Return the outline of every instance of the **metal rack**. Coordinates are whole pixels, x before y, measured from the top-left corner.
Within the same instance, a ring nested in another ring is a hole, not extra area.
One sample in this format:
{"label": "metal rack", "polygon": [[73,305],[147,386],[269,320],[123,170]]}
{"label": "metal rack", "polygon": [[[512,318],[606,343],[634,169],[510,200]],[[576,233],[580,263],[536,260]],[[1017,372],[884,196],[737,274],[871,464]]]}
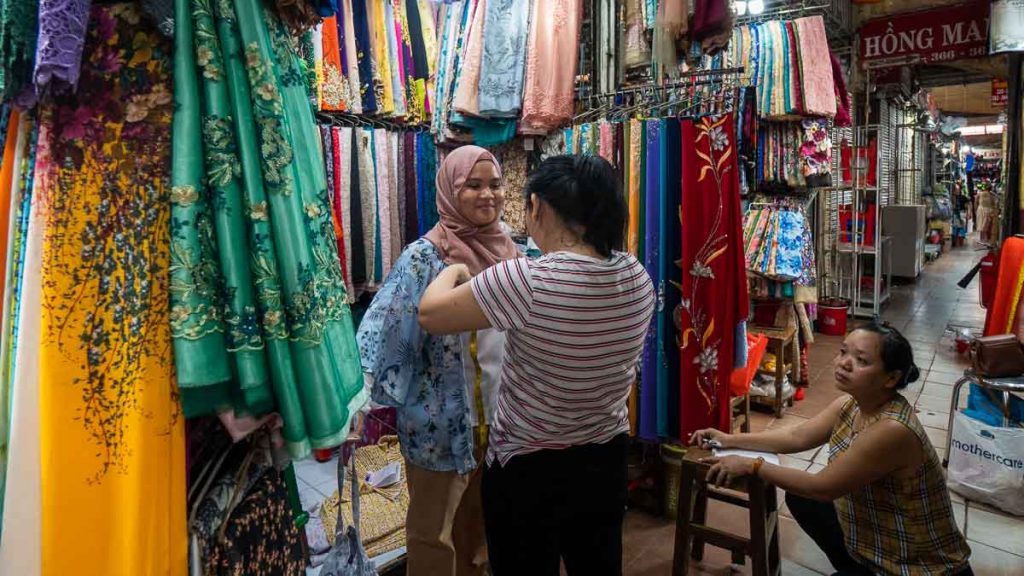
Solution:
{"label": "metal rack", "polygon": [[[860,317],[876,317],[890,297],[892,281],[892,240],[881,234],[881,215],[883,208],[895,202],[894,185],[897,180],[896,173],[889,165],[896,151],[896,116],[903,113],[889,104],[888,100],[872,98],[871,69],[866,72],[868,85],[854,115],[856,125],[852,128],[833,128],[832,137],[834,143],[851,142],[851,182],[844,182],[840,154],[833,154],[833,173],[837,185],[822,191],[819,197],[816,216],[818,226],[819,274],[822,296],[845,298],[850,304],[850,313]],[[860,161],[862,151],[868,149],[872,137],[876,141],[874,185],[868,185],[867,171],[870,161]],[[860,212],[873,203],[875,207],[871,222],[860,225]],[[844,209],[849,211],[851,218],[850,230],[842,230],[840,214]],[[873,229],[870,241],[859,233],[867,234],[868,228]]]}
{"label": "metal rack", "polygon": [[737,18],[737,24],[741,24],[819,15],[823,16],[829,41],[842,45],[847,44],[853,32],[853,8],[850,0],[765,0],[765,10],[757,15],[748,14]]}

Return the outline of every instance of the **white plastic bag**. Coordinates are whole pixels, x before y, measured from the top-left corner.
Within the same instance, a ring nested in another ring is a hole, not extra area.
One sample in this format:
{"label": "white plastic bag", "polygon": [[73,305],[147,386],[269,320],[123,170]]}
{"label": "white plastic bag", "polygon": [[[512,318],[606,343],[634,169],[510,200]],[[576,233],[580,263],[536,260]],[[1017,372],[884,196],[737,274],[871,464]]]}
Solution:
{"label": "white plastic bag", "polygon": [[1024,428],[994,427],[973,419],[958,411],[954,416],[948,468],[948,486],[954,491],[971,500],[987,503],[1008,513],[1024,516]]}

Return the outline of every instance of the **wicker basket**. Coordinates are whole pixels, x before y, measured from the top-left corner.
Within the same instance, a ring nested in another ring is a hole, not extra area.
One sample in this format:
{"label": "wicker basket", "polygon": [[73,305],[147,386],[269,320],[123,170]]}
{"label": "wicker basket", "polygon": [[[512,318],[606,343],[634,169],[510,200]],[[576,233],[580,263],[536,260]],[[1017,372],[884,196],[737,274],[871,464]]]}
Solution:
{"label": "wicker basket", "polygon": [[[354,456],[357,473],[360,479],[365,478],[366,474],[381,469],[394,462],[398,462],[401,468],[401,480],[388,487],[377,489],[360,480],[360,510],[361,520],[359,528],[365,549],[371,558],[400,548],[406,545],[405,529],[409,500],[404,461],[401,453],[397,436],[385,436],[376,444],[357,449]],[[321,506],[320,516],[326,532],[332,539],[336,529],[339,492],[335,491]],[[346,526],[352,523],[351,486],[345,484],[342,504],[342,512]]]}

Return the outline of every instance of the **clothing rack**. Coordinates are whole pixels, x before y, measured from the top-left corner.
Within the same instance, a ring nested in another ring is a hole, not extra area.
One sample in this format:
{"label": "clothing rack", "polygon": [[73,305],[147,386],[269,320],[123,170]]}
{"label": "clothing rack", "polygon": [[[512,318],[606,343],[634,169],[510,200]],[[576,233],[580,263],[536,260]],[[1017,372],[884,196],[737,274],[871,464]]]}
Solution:
{"label": "clothing rack", "polygon": [[[689,114],[695,110],[708,104],[730,92],[733,98],[739,97],[736,93],[741,87],[739,75],[744,71],[743,67],[693,71],[685,74],[686,78],[662,85],[651,83],[623,88],[616,91],[588,96],[577,101],[578,112],[571,120],[571,124],[595,116],[640,112],[645,107],[661,112],[673,109],[672,115],[678,117]],[[716,86],[721,89],[712,96],[694,93],[693,89],[703,86]]]}
{"label": "clothing rack", "polygon": [[641,92],[654,94],[678,88],[683,88],[698,85],[713,84],[717,82],[706,78],[729,76],[739,77],[744,71],[744,67],[739,67],[704,70],[695,70],[680,74],[678,78],[671,82],[660,84],[650,82],[640,85],[628,86],[615,91],[589,95],[581,98],[581,100],[618,97]]}
{"label": "clothing rack", "polygon": [[331,112],[317,111],[315,115],[318,123],[341,127],[360,127],[379,128],[397,131],[407,130],[411,131],[424,132],[429,130],[429,125],[422,123],[405,123],[380,117],[353,114],[342,112]]}
{"label": "clothing rack", "polygon": [[754,194],[755,199],[748,204],[750,207],[769,207],[799,209],[805,209],[813,203],[817,196],[818,189],[812,189],[809,194],[800,196],[772,195],[761,193]]}
{"label": "clothing rack", "polygon": [[766,8],[762,13],[755,15],[748,13],[742,16],[737,16],[736,21],[736,25],[753,24],[760,23],[769,21],[786,19],[787,16],[797,16],[801,17],[825,13],[831,5],[831,0],[803,0],[802,2],[792,3],[783,3],[771,8]]}

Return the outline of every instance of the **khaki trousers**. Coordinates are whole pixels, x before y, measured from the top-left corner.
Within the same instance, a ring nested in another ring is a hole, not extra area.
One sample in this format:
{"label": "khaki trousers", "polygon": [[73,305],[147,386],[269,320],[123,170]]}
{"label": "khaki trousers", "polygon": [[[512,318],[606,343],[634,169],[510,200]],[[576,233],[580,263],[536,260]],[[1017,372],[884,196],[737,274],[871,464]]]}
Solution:
{"label": "khaki trousers", "polygon": [[461,475],[454,471],[436,472],[417,467],[406,460],[406,473],[410,500],[407,517],[407,576],[484,576],[487,572],[487,551],[481,495],[482,465],[468,475]]}

